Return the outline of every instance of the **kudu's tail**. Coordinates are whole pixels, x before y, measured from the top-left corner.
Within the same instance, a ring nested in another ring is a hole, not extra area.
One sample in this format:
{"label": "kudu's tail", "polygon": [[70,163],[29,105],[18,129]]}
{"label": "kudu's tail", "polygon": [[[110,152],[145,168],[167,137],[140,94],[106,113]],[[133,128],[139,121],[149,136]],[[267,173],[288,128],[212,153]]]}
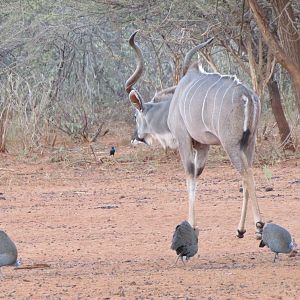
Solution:
{"label": "kudu's tail", "polygon": [[243,134],[242,138],[240,142],[240,147],[242,151],[248,144],[249,138],[251,133],[249,129],[247,129],[247,130],[243,132]]}
{"label": "kudu's tail", "polygon": [[260,115],[260,102],[258,96],[254,95],[243,95],[242,97],[244,104],[244,118],[243,133],[242,137],[240,141],[240,146],[241,150],[244,150],[247,146],[249,142],[250,136],[255,135],[256,133],[258,120]]}

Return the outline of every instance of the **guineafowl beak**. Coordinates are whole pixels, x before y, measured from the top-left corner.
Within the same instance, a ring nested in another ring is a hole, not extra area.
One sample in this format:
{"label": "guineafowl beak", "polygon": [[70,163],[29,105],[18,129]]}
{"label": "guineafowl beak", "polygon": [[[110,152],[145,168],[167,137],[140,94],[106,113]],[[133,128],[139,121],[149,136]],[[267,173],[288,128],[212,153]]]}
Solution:
{"label": "guineafowl beak", "polygon": [[295,239],[293,237],[293,241],[290,243],[289,247],[291,250],[290,255],[289,253],[289,257],[295,257],[297,254],[298,253],[297,248],[298,244],[297,246]]}
{"label": "guineafowl beak", "polygon": [[259,247],[263,247],[267,245],[262,241],[264,240],[261,240],[259,246]]}
{"label": "guineafowl beak", "polygon": [[295,249],[291,251],[289,255],[289,257],[295,257],[297,255],[298,251]]}

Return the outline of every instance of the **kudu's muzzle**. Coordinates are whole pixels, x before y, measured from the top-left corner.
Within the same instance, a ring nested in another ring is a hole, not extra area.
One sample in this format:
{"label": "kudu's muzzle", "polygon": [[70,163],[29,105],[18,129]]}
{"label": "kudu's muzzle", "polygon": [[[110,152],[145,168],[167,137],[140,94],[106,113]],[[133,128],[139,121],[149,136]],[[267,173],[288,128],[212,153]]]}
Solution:
{"label": "kudu's muzzle", "polygon": [[137,129],[135,129],[131,138],[131,143],[135,145],[141,143],[147,144],[148,143],[144,140],[146,139],[140,138],[139,137],[137,131]]}

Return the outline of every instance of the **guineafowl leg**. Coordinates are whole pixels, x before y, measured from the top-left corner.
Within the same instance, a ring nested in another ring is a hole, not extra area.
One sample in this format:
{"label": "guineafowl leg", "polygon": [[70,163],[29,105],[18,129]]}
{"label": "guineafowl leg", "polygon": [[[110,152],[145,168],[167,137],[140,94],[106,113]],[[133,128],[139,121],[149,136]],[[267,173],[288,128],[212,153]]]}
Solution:
{"label": "guineafowl leg", "polygon": [[273,263],[275,263],[277,257],[278,258],[279,257],[277,252],[276,254],[275,252],[275,254],[274,258]]}
{"label": "guineafowl leg", "polygon": [[179,257],[184,265],[185,265],[185,263],[183,259],[183,255],[182,257],[180,253],[177,257],[175,264],[176,265],[179,259]]}

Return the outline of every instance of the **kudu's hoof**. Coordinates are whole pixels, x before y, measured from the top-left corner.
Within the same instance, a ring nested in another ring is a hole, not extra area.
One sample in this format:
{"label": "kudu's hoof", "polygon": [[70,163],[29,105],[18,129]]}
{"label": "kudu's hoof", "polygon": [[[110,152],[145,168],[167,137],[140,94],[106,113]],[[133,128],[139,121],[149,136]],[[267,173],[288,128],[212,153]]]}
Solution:
{"label": "kudu's hoof", "polygon": [[262,230],[265,224],[264,222],[260,221],[256,223],[256,225],[257,229],[261,229]]}
{"label": "kudu's hoof", "polygon": [[246,230],[239,231],[241,230],[237,229],[236,237],[237,236],[239,238],[244,238],[244,233],[245,235]]}
{"label": "kudu's hoof", "polygon": [[263,228],[265,224],[266,223],[259,221],[261,222],[257,222],[256,225],[256,230],[257,228],[256,234],[255,232],[256,238],[257,240],[261,240],[262,238],[262,234]]}
{"label": "kudu's hoof", "polygon": [[256,240],[262,240],[262,233],[260,232],[256,232],[255,235]]}

